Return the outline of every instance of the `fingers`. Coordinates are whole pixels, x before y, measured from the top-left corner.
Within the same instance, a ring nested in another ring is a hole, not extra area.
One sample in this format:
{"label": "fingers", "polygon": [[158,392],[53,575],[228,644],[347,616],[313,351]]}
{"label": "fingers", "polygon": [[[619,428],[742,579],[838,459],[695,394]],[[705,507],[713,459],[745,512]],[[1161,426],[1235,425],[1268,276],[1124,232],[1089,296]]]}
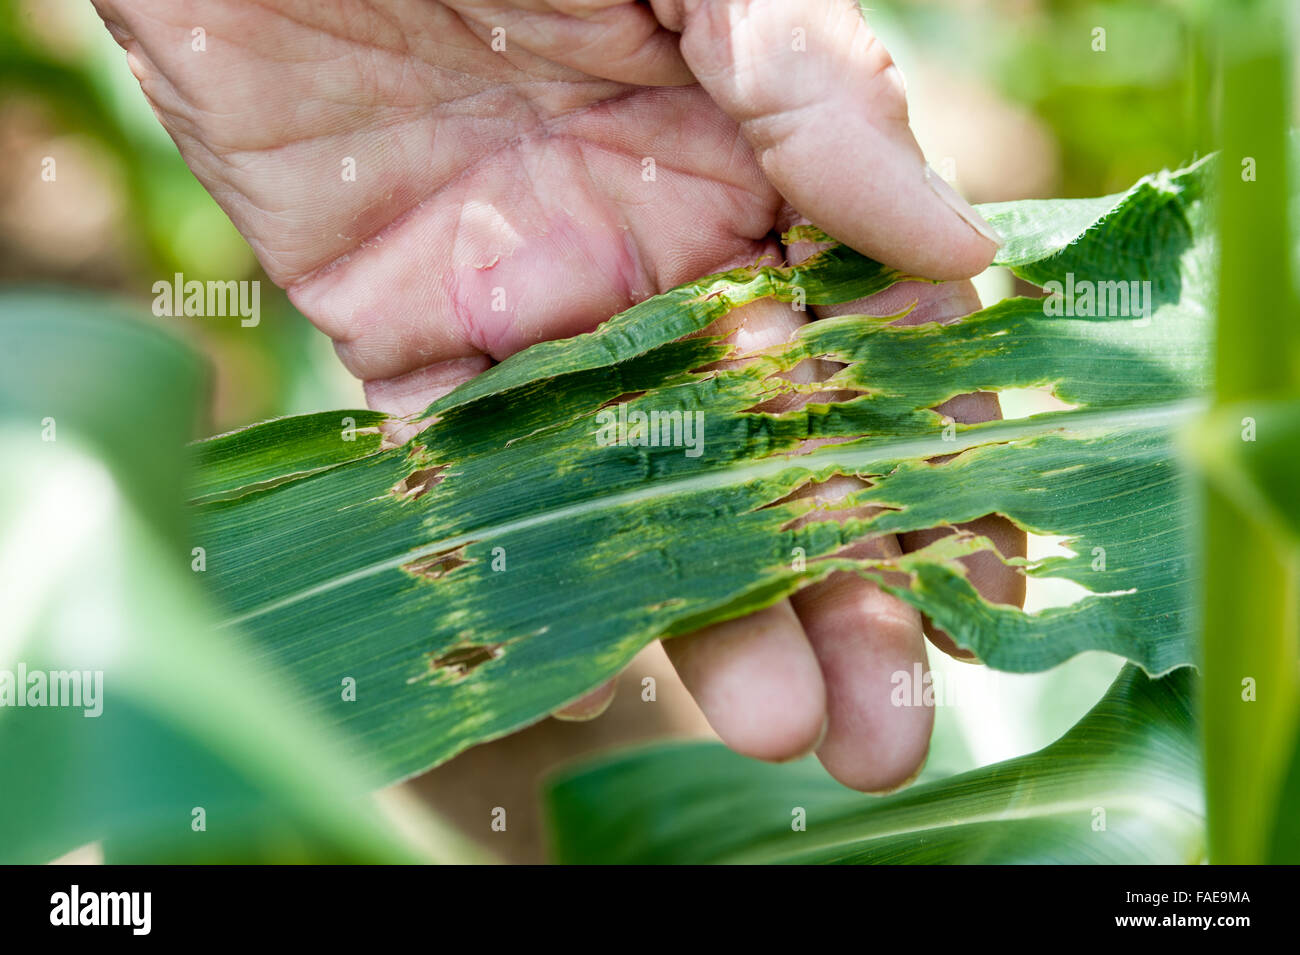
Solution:
{"label": "fingers", "polygon": [[[864,791],[879,792],[897,788],[914,776],[924,761],[933,724],[933,709],[925,706],[897,705],[895,688],[901,678],[909,683],[921,679],[928,669],[920,615],[914,609],[856,574],[839,572],[796,593],[791,600],[820,664],[826,687],[827,731],[816,753],[828,772],[843,784]],[[872,508],[833,509],[836,502],[864,485],[859,479],[842,476],[805,490],[798,496],[809,497],[827,509],[813,512],[808,519],[823,520],[870,516]],[[857,558],[894,556],[901,552],[893,535],[855,543],[841,553]]]}
{"label": "fingers", "polygon": [[654,0],[653,6],[665,26],[682,29],[682,52],[690,69],[718,104],[739,123],[769,179],[787,201],[827,232],[865,254],[907,273],[937,279],[965,278],[983,270],[992,259],[999,240],[969,205],[929,169],[909,128],[903,81],[887,52],[865,23],[854,0]]}
{"label": "fingers", "polygon": [[928,671],[921,618],[915,610],[868,581],[849,573],[839,573],[796,594],[791,600],[822,668],[826,687],[827,732],[816,754],[828,772],[844,785],[866,792],[884,792],[899,788],[915,776],[924,762],[933,725],[933,710],[930,706],[896,705],[898,683],[922,680]]}
{"label": "fingers", "polygon": [[[926,667],[920,615],[854,574],[838,574],[759,614],[665,642],[665,648],[714,729],[730,747],[748,755],[773,760],[793,758],[813,747],[829,772],[848,786],[876,791],[900,786],[918,769],[927,749],[933,714],[924,707],[902,709],[891,706],[892,680],[901,671],[911,679]],[[800,314],[781,304],[765,300],[732,312],[714,332],[728,333],[743,353],[787,340],[802,323]],[[828,505],[862,484],[847,476],[798,493]],[[899,552],[897,542],[891,537],[854,546],[846,553],[867,556]],[[807,381],[824,372],[814,362],[793,368],[789,376]],[[833,510],[818,510],[810,519],[831,520],[847,515]],[[791,409],[789,401],[782,407],[768,407],[773,413]],[[852,513],[862,517],[870,510],[859,508]]]}
{"label": "fingers", "polygon": [[[951,323],[980,308],[979,298],[970,282],[950,282],[939,284],[903,282],[865,300],[833,306],[819,306],[814,310],[818,317],[846,314],[893,315],[911,306],[911,311],[897,324],[916,325],[930,322]],[[1016,606],[1024,605],[1025,578],[1017,569],[1006,565],[995,554],[984,552],[962,559],[972,585],[989,601]],[[954,526],[958,530],[989,537],[1003,557],[1023,557],[1026,552],[1026,534],[1001,515],[989,515],[974,521]],[[1001,418],[1000,408],[995,394],[981,392],[959,395],[938,406],[937,410],[960,423],[970,424]],[[922,618],[925,635],[938,647],[959,660],[975,660],[974,654],[957,646],[948,634],[934,626],[927,616]],[[898,535],[903,552],[914,552],[942,537],[954,533],[954,529],[938,528]],[[801,261],[815,250],[810,244],[802,243],[787,247],[787,257],[793,262]],[[798,224],[797,218],[789,208],[780,215],[784,225]],[[816,628],[805,618],[811,639]]]}
{"label": "fingers", "polygon": [[[822,736],[826,721],[825,688],[819,663],[789,602],[785,600],[750,616],[717,624],[692,634],[663,641],[665,650],[712,727],[726,745],[745,755],[768,760],[787,760],[809,752]],[[788,340],[803,323],[803,316],[783,304],[765,299],[734,310],[709,329],[711,333],[726,336],[740,356]],[[802,378],[810,372],[796,367],[788,376]]]}
{"label": "fingers", "polygon": [[[883,592],[877,585],[852,573],[838,573],[795,594],[790,601],[819,665],[825,688],[826,726],[816,754],[830,774],[849,787],[879,792],[901,786],[918,771],[924,760],[933,721],[932,709],[922,706],[893,706],[899,673],[908,681],[921,680],[927,667],[921,616],[904,602]],[[864,486],[858,478],[845,476],[802,489],[793,496],[813,499],[820,506],[803,520],[828,520],[868,516],[875,510],[869,507],[846,509],[834,507],[844,496]],[[952,301],[951,308],[962,308],[962,290],[910,282],[903,292],[882,292],[885,313],[903,310],[923,290],[937,302]],[[857,558],[900,554],[898,541],[891,535],[854,544],[843,553]],[[807,380],[825,380],[833,369],[822,363],[806,363],[793,370]],[[787,248],[787,260],[798,263],[816,250],[810,246]],[[873,299],[831,309],[815,309],[817,315],[862,310]],[[811,397],[801,396],[798,402],[835,397],[829,394]],[[787,411],[794,403],[765,409],[774,412]],[[778,311],[769,312],[769,324],[781,321]],[[789,226],[792,213],[787,210],[782,225]],[[774,306],[788,317],[794,312]]]}
{"label": "fingers", "polygon": [[[784,761],[807,753],[817,745],[826,728],[826,691],[819,662],[789,601],[784,600],[764,610],[664,641],[664,649],[716,734],[733,750],[758,759]],[[732,341],[739,356],[789,339],[803,322],[802,317],[784,305],[767,299],[732,311],[709,330]],[[559,718],[587,718],[601,711],[609,702],[604,686],[556,714]],[[790,376],[807,376],[809,369],[795,369]]]}
{"label": "fingers", "polygon": [[604,713],[612,702],[616,693],[617,680],[609,680],[572,703],[555,711],[552,715],[557,719],[574,722],[593,720]]}
{"label": "fingers", "polygon": [[[898,535],[903,552],[912,552],[954,532],[962,531],[989,538],[1003,557],[1025,557],[1027,545],[1026,533],[1001,515],[992,514],[971,522],[956,524],[954,530],[939,528]],[[1015,568],[1008,566],[994,554],[985,551],[959,560],[965,567],[971,584],[988,601],[1022,607],[1025,597],[1026,577]],[[922,292],[916,308],[898,324],[919,324],[929,321],[950,323],[981,307],[978,297],[969,281],[929,287],[933,292]],[[957,396],[938,406],[937,410],[959,423],[973,424],[1002,418],[996,394],[978,392]],[[925,634],[935,646],[957,659],[969,662],[977,660],[974,653],[959,647],[945,631],[936,627],[927,615],[923,619]],[[884,300],[885,296],[909,283],[902,283],[872,300],[873,314],[886,314],[897,310],[898,303]]]}
{"label": "fingers", "polygon": [[744,618],[725,621],[692,634],[664,641],[664,649],[715,732],[730,748],[747,756],[772,761],[788,760],[807,753],[816,746],[826,724],[825,689],[819,663],[788,600]]}

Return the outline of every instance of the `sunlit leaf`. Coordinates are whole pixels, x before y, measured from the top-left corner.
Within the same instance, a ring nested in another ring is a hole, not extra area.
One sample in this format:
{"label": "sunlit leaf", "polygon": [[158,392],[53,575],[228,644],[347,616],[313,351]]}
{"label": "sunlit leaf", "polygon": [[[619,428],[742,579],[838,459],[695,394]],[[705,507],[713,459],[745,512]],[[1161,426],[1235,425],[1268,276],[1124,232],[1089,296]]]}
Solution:
{"label": "sunlit leaf", "polygon": [[[1203,198],[1208,160],[1186,170],[1149,177],[1121,196],[1076,202],[1014,203],[984,209],[1007,239],[1006,264],[1038,283],[1061,282],[1059,299],[1009,299],[952,326],[896,326],[887,319],[848,316],[811,323],[794,340],[739,366],[711,367],[736,352],[704,330],[729,309],[766,296],[797,304],[853,300],[903,277],[837,246],[795,268],[742,269],[700,280],[638,305],[585,336],[536,346],[498,365],[430,406],[431,422],[406,446],[323,464],[287,449],[273,480],[267,428],[295,429],[284,422],[247,429],[198,448],[204,474],[216,471],[222,499],[197,503],[197,542],[209,549],[209,588],[228,616],[313,699],[370,746],[392,779],[419,772],[469,746],[533,722],[611,676],[649,641],[758,609],[834,569],[907,572],[910,586],[888,585],[995,668],[1040,671],[1089,648],[1115,651],[1157,675],[1191,662],[1188,512],[1170,435],[1205,389],[1208,242]],[[961,523],[995,511],[1038,533],[1061,536],[1074,554],[1017,567],[1078,584],[1080,600],[1033,614],[984,601],[971,586],[957,558],[992,545],[960,535],[898,560],[848,560],[835,555],[857,537]],[[1047,389],[1073,410],[978,426],[958,426],[932,410],[956,394],[1011,389]],[[844,472],[871,483],[847,502],[880,506],[877,516],[844,525],[809,514],[809,502],[785,500],[798,487]],[[757,408],[778,394],[829,387],[854,393],[849,400],[776,415]],[[773,376],[815,356],[846,365],[828,383],[799,386]],[[643,445],[617,425],[645,411],[670,421],[664,443]],[[358,678],[357,704],[340,705],[333,690],[344,673]],[[257,474],[238,487],[245,453],[258,455]],[[801,455],[810,437],[831,443]]]}

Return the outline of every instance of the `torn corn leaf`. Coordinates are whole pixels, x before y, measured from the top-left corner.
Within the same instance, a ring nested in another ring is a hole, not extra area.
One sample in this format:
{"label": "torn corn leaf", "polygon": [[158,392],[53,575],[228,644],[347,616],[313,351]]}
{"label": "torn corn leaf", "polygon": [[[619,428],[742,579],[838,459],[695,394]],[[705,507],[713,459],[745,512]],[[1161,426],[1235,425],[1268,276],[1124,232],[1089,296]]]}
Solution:
{"label": "torn corn leaf", "polygon": [[[332,467],[379,452],[383,442],[379,427],[388,416],[375,411],[353,411],[340,413],[328,412],[283,418],[208,439],[196,445],[195,463],[198,476],[191,489],[192,498],[201,501],[229,498],[324,471]],[[292,470],[286,467],[286,462],[293,462]]]}
{"label": "torn corn leaf", "polygon": [[[1002,261],[1037,282],[1061,282],[1061,297],[1092,287],[1092,305],[1013,298],[951,326],[895,326],[887,319],[848,316],[811,323],[795,340],[743,365],[710,366],[733,353],[729,344],[699,333],[729,309],[764,296],[807,303],[852,301],[905,277],[835,246],[795,268],[743,269],[700,280],[641,303],[590,334],[524,351],[432,404],[432,422],[404,447],[330,458],[289,445],[272,476],[266,458],[268,424],[198,447],[203,471],[196,532],[208,555],[207,582],[229,616],[328,711],[365,741],[393,779],[418,772],[472,745],[531,723],[614,675],[647,642],[759,609],[833,569],[851,567],[870,577],[904,570],[911,586],[889,585],[994,667],[1020,672],[1047,668],[1085,649],[1109,649],[1158,674],[1190,662],[1188,510],[1169,435],[1196,405],[1204,385],[1209,246],[1201,165],[1149,178],[1121,196],[1100,200],[1014,203],[986,210],[1008,240]],[[1018,564],[1028,574],[1069,579],[1089,593],[1075,605],[1028,613],[984,601],[969,584],[956,558],[987,541],[953,541],[890,563],[835,558],[846,544],[867,535],[957,524],[995,511],[1038,533],[1062,536],[1075,556]],[[1074,410],[970,427],[955,425],[931,409],[957,394],[1012,388],[1047,388]],[[796,385],[771,376],[814,356],[846,365],[829,383],[854,397],[776,415],[754,410]],[[851,501],[881,506],[875,517],[840,524],[817,517],[792,491],[838,474],[859,474],[870,483]],[[356,702],[341,700],[340,682],[356,679]],[[1118,315],[1119,286],[1139,290]],[[830,440],[813,453],[799,454],[809,438]]]}

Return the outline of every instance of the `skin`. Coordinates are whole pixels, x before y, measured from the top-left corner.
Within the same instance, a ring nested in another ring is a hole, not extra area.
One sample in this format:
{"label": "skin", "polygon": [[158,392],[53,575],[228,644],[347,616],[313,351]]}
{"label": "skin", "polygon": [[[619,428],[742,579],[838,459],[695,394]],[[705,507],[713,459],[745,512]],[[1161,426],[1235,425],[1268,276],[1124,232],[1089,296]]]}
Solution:
{"label": "skin", "polygon": [[[893,314],[916,303],[907,321],[952,321],[979,306],[967,279],[990,263],[997,243],[973,211],[930,174],[908,128],[903,79],[851,0],[446,0],[242,0],[94,0],[148,99],[189,165],[250,243],[268,274],[324,333],[377,409],[406,416],[494,363],[536,342],[577,334],[650,295],[723,268],[805,257],[811,250],[781,246],[780,230],[807,220],[880,262],[948,284],[905,283],[864,302],[804,314],[768,300],[744,307],[725,319],[739,354],[786,340],[804,320],[842,312]],[[916,774],[927,750],[933,712],[889,705],[890,674],[925,662],[924,623],[916,611],[853,575],[839,574],[759,613],[666,642],[668,653],[718,735],[738,752],[773,761],[816,751],[831,775],[868,792],[894,788]],[[991,600],[1019,603],[1023,581],[991,555],[971,560],[972,579]],[[963,422],[996,416],[992,395],[956,397],[944,410]],[[1011,555],[1023,549],[1023,536],[998,518],[977,525]],[[566,707],[562,716],[582,719],[601,712],[613,692],[607,685]],[[808,490],[830,513],[857,479],[846,476]],[[925,534],[861,542],[862,553],[897,553],[924,543]],[[204,28],[206,51],[193,50],[193,28]],[[815,377],[826,370],[802,366],[792,374]],[[355,181],[340,175],[349,159],[355,163]]]}

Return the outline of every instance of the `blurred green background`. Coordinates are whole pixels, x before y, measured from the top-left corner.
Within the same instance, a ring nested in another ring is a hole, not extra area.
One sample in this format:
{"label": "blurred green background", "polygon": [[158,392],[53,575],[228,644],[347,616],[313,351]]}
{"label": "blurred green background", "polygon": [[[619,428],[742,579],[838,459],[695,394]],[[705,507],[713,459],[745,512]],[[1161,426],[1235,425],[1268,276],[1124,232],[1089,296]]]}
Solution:
{"label": "blurred green background", "polygon": [[[0,281],[69,284],[112,292],[139,303],[142,317],[169,323],[209,358],[212,391],[207,431],[222,431],[265,418],[315,409],[364,405],[360,387],[339,365],[329,344],[264,276],[250,248],[189,170],[147,104],[119,49],[89,2],[78,0],[5,0],[0,5],[0,153],[10,174],[0,180]],[[188,279],[262,279],[259,327],[153,318],[149,311],[152,283],[178,272]],[[56,157],[58,189],[40,178],[41,162],[47,156]]]}

